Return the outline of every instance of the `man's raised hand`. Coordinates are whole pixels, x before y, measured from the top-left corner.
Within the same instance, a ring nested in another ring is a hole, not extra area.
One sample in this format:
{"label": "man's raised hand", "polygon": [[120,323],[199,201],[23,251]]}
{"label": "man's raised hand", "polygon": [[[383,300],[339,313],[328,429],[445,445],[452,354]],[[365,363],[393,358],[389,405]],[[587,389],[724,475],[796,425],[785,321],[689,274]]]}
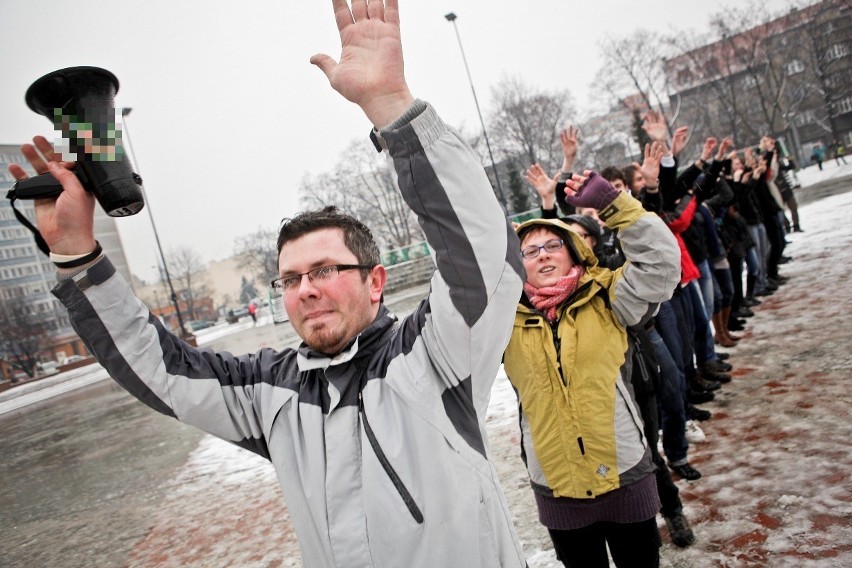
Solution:
{"label": "man's raised hand", "polygon": [[[85,254],[93,251],[96,246],[93,230],[93,223],[95,200],[93,195],[85,191],[77,178],[70,170],[74,166],[74,162],[62,162],[59,154],[55,153],[52,145],[44,137],[38,136],[33,139],[34,144],[24,144],[20,149],[37,173],[42,174],[48,172],[62,184],[63,191],[57,198],[37,199],[34,204],[38,229],[52,253],[71,255]],[[16,180],[22,180],[28,177],[23,168],[17,164],[10,164],[9,171]]]}
{"label": "man's raised hand", "polygon": [[333,88],[350,101],[360,106],[375,127],[380,128],[386,126],[405,112],[414,101],[405,81],[399,21],[398,0],[352,0],[351,10],[346,0],[332,0],[337,25],[340,35],[342,51],[338,62],[326,54],[315,54],[310,61],[324,72]]}

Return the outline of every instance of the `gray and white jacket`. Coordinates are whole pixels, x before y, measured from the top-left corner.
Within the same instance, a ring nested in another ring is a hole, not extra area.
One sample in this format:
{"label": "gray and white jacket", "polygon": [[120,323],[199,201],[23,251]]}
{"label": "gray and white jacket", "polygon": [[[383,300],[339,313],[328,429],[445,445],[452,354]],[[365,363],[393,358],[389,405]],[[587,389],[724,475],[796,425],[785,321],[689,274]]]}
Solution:
{"label": "gray and white jacket", "polygon": [[436,268],[428,298],[400,322],[383,306],[374,322],[334,359],[307,349],[262,350],[241,356],[190,347],[164,329],[106,258],[57,285],[53,292],[68,309],[73,325],[97,359],[118,383],[149,407],[269,458],[274,466],[308,567],[521,567],[526,564],[495,469],[490,461],[484,419],[491,389],[511,328],[523,278],[518,241],[496,200],[479,159],[463,139],[445,125],[431,107],[419,101],[399,121],[375,134],[390,156],[391,169],[406,202],[414,210],[433,251]]}

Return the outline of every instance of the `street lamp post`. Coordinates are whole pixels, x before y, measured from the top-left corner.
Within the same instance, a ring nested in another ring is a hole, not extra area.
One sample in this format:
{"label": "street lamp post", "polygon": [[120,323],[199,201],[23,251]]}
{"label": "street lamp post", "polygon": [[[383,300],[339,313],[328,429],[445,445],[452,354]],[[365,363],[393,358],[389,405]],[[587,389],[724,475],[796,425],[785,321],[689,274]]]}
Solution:
{"label": "street lamp post", "polygon": [[[145,192],[144,182],[142,188],[143,197],[155,238],[157,246],[162,263],[164,272],[168,285],[173,305],[176,311],[179,325],[179,336],[185,340],[189,340],[193,337],[185,331],[183,319],[181,315],[178,300],[170,277],[153,216],[150,202]],[[129,107],[122,107],[122,140],[126,141],[125,146],[130,152],[130,157],[136,173],[141,175],[132,145],[130,139],[129,131],[127,127],[126,117],[133,109]]]}
{"label": "street lamp post", "polygon": [[452,23],[456,34],[462,57],[481,125],[483,130],[483,134],[494,174],[500,199],[506,207],[505,197],[500,180],[499,174],[494,160],[485,125],[476,93],[463,47],[457,27],[456,21],[457,17],[455,13],[451,12],[445,15],[446,20]]}

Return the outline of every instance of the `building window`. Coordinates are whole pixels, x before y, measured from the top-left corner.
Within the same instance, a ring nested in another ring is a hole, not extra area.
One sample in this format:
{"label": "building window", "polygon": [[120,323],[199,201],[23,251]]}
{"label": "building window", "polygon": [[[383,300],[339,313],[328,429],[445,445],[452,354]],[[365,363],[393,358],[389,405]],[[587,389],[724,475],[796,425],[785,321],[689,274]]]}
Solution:
{"label": "building window", "polygon": [[794,120],[795,126],[801,127],[812,123],[816,121],[815,114],[813,110],[807,110],[800,112],[795,116]]}
{"label": "building window", "polygon": [[842,43],[838,43],[831,45],[827,51],[827,58],[831,61],[844,57],[848,52],[848,48],[846,44]]}
{"label": "building window", "polygon": [[835,105],[836,112],[835,116],[846,113],[852,112],[852,96],[848,96],[838,101]]}
{"label": "building window", "polygon": [[793,59],[785,65],[785,72],[787,76],[794,75],[803,72],[805,68],[803,62],[797,59]]}

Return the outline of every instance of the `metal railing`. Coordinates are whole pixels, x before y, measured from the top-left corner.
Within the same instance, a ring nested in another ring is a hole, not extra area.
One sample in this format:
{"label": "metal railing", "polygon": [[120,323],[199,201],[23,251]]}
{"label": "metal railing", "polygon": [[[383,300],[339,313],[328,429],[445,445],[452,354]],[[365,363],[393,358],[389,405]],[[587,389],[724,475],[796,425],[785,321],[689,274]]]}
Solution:
{"label": "metal railing", "polygon": [[[427,241],[423,241],[406,246],[386,251],[381,253],[381,261],[383,265],[387,267],[424,257],[430,255],[430,250]],[[528,220],[541,217],[541,212],[540,208],[535,208],[509,217],[510,222],[522,223]]]}
{"label": "metal railing", "polygon": [[391,266],[430,255],[430,250],[426,241],[422,241],[407,246],[387,251],[381,253],[381,261],[384,266]]}

